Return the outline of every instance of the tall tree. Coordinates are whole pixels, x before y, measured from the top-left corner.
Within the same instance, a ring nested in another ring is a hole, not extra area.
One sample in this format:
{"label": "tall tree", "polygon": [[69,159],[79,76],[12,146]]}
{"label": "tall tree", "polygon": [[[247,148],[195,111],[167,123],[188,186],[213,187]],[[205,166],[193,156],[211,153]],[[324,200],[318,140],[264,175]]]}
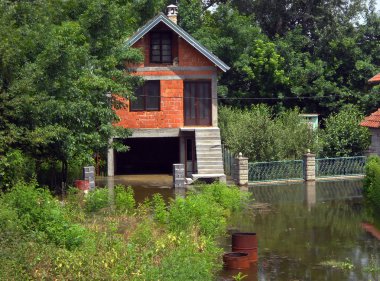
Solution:
{"label": "tall tree", "polygon": [[68,162],[78,159],[89,161],[93,153],[105,149],[111,136],[126,136],[127,130],[116,128],[111,124],[118,120],[111,106],[120,106],[111,93],[126,97],[130,95],[138,80],[125,72],[124,61],[138,61],[143,57],[139,52],[127,49],[123,42],[134,28],[134,17],[130,14],[131,6],[127,1],[88,0],[74,1],[1,1],[0,10],[0,62],[1,84],[0,93],[2,104],[0,109],[1,133],[5,137],[0,144],[0,153],[10,147],[22,148],[24,152],[39,160],[60,161],[62,165],[62,181],[66,181]]}

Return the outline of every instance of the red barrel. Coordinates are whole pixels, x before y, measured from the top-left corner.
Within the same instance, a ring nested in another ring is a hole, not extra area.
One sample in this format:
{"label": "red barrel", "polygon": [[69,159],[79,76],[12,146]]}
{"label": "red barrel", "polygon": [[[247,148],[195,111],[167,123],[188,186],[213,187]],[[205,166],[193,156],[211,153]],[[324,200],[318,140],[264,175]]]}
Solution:
{"label": "red barrel", "polygon": [[232,236],[232,251],[235,252],[240,252],[247,253],[248,257],[251,262],[256,262],[258,259],[258,249],[257,251],[258,246],[257,237],[256,233],[251,232],[253,233],[233,233]]}
{"label": "red barrel", "polygon": [[247,253],[237,252],[230,252],[232,253],[227,253],[223,255],[223,257],[224,267],[228,269],[246,269],[250,267],[250,261]]}
{"label": "red barrel", "polygon": [[85,191],[90,189],[90,184],[88,180],[76,180],[75,183],[76,188],[78,188],[80,190]]}

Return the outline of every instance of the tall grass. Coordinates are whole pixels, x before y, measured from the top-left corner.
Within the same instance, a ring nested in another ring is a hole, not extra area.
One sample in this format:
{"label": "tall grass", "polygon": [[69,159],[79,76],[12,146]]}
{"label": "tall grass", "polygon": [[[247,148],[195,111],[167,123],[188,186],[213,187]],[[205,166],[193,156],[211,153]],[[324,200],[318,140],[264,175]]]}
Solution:
{"label": "tall grass", "polygon": [[160,195],[155,195],[152,200],[136,205],[132,190],[119,186],[114,189],[114,193],[109,193],[107,189],[98,189],[85,196],[75,190],[71,190],[65,202],[60,202],[50,195],[48,191],[33,184],[18,184],[7,193],[0,196],[0,280],[160,280],[214,280],[216,271],[221,267],[220,258],[221,250],[217,244],[217,238],[224,234],[227,219],[231,213],[241,208],[248,199],[247,195],[241,192],[235,187],[229,187],[222,184],[204,185],[184,198],[174,199],[166,204]]}

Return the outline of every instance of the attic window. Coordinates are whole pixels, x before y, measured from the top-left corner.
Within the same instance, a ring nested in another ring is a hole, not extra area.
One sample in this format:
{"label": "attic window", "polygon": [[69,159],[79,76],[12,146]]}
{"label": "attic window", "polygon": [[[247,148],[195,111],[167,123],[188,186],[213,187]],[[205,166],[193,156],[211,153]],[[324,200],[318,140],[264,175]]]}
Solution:
{"label": "attic window", "polygon": [[172,41],[171,37],[172,37],[170,32],[152,32],[151,35],[150,57],[150,62],[155,63],[171,63],[172,61]]}
{"label": "attic window", "polygon": [[154,80],[152,81],[146,81],[144,85],[138,88],[135,92],[135,100],[131,101],[130,110],[131,111],[159,111],[160,109],[160,81],[158,80]]}

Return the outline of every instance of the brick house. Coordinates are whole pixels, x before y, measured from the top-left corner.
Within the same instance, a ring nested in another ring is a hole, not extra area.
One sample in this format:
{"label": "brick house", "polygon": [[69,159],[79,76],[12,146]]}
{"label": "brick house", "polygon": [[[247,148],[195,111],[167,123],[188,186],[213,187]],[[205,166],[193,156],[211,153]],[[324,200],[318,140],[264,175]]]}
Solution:
{"label": "brick house", "polygon": [[[374,112],[369,116],[365,117],[363,121],[359,124],[362,126],[369,128],[369,129],[371,133],[371,144],[369,148],[369,153],[371,154],[375,154],[380,155],[380,107],[378,110]],[[375,76],[368,80],[368,83],[372,85],[376,85],[380,84],[380,73],[379,73],[375,75]]]}
{"label": "brick house", "polygon": [[110,149],[108,153],[108,175],[143,173],[171,173],[173,163],[181,163],[185,164],[186,177],[199,178],[215,177],[225,179],[224,173],[221,148],[220,132],[218,127],[217,106],[217,77],[219,73],[227,71],[229,67],[176,24],[177,10],[175,6],[170,5],[168,17],[161,13],[140,28],[127,42],[128,46],[135,48],[140,48],[145,55],[144,60],[140,65],[134,65],[132,69],[133,75],[138,75],[144,78],[145,84],[135,92],[136,99],[126,102],[126,108],[115,110],[121,121],[116,125],[132,129],[133,135],[122,141],[130,147],[130,151],[123,153],[119,153]]}

